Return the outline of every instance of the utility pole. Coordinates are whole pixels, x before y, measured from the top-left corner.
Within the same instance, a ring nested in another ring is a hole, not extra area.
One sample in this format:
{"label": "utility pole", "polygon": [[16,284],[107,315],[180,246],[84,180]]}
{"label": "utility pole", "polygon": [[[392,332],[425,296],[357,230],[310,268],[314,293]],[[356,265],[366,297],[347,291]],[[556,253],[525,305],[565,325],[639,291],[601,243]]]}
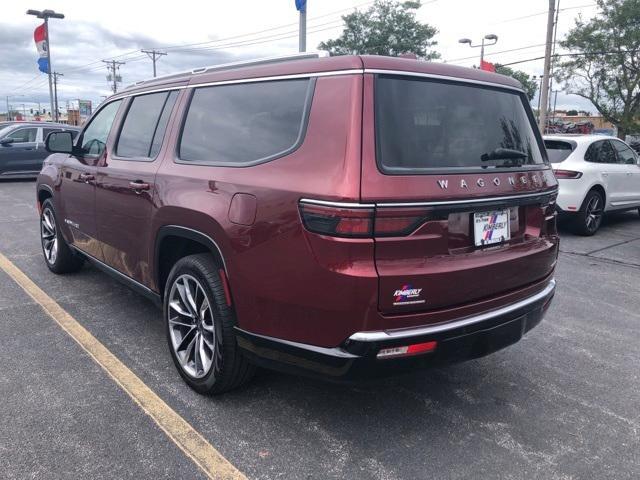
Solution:
{"label": "utility pole", "polygon": [[117,61],[113,60],[102,60],[107,66],[109,73],[107,80],[111,82],[112,80],[112,90],[114,94],[117,92],[117,83],[122,82],[121,76],[117,74],[119,70],[120,65],[124,65],[126,62]]}
{"label": "utility pole", "polygon": [[6,100],[7,114],[7,121],[11,121],[12,120],[11,115],[9,101],[9,96],[6,96]]}
{"label": "utility pole", "polygon": [[555,4],[556,0],[549,0],[549,6],[547,28],[543,80],[543,87],[541,93],[541,101],[539,121],[539,127],[542,134],[544,134],[546,125],[549,95],[549,87],[550,69],[554,22]]}
{"label": "utility pole", "polygon": [[145,49],[141,50],[142,53],[146,53],[148,57],[152,60],[153,64],[153,76],[155,79],[156,75],[156,61],[162,56],[168,55],[167,54],[166,52],[162,52],[154,49],[150,50],[143,50]]}
{"label": "utility pole", "polygon": [[53,72],[54,96],[54,104],[55,110],[53,116],[54,121],[57,122],[59,121],[59,109],[57,91],[58,77],[61,76],[65,76],[61,73],[55,72]]}
{"label": "utility pole", "polygon": [[[555,56],[556,50],[557,36],[558,20],[560,9],[560,0],[557,0],[555,16],[554,27],[553,40],[552,55],[550,67],[550,77],[549,90],[553,93],[553,79],[555,67]],[[551,99],[549,96],[549,110],[551,106]],[[553,110],[555,111],[555,106]],[[555,112],[554,116],[555,119]]]}
{"label": "utility pole", "polygon": [[54,101],[52,79],[52,65],[51,61],[49,28],[48,23],[49,18],[64,19],[64,14],[58,13],[52,10],[45,10],[41,11],[29,9],[26,14],[35,16],[44,20],[46,49],[47,57],[47,68],[50,98],[51,111],[54,112]]}
{"label": "utility pole", "polygon": [[299,52],[306,52],[306,22],[307,4],[307,0],[296,0],[295,4],[299,12]]}

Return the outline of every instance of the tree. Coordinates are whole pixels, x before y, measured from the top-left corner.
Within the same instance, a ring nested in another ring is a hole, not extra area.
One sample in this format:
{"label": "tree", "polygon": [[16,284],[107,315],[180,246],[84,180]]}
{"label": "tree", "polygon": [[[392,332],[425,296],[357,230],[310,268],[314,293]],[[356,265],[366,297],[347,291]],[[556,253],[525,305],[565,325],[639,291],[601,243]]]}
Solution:
{"label": "tree", "polygon": [[558,80],[566,82],[568,93],[576,94],[590,100],[600,114],[617,127],[619,137],[624,138],[626,134],[640,131],[640,0],[596,0],[600,12],[594,17],[586,22],[580,16],[561,44],[562,47],[571,51],[573,55],[570,59],[559,64],[557,71]]}
{"label": "tree", "polygon": [[579,114],[580,113],[576,110],[571,109],[573,110],[568,110],[566,113],[567,116],[578,116]]}
{"label": "tree", "polygon": [[319,48],[330,51],[333,55],[366,54],[396,56],[406,53],[415,53],[418,57],[428,60],[439,58],[439,54],[430,48],[438,43],[432,39],[438,31],[435,27],[418,22],[415,17],[415,11],[421,7],[421,1],[406,1],[402,3],[390,0],[377,0],[366,12],[356,10],[352,13],[342,17],[345,23],[345,27],[340,37],[320,43]]}
{"label": "tree", "polygon": [[531,101],[535,95],[538,88],[537,82],[532,79],[529,75],[522,71],[512,69],[506,66],[503,66],[499,64],[495,64],[496,73],[512,77],[517,80],[522,84],[525,91],[529,100]]}

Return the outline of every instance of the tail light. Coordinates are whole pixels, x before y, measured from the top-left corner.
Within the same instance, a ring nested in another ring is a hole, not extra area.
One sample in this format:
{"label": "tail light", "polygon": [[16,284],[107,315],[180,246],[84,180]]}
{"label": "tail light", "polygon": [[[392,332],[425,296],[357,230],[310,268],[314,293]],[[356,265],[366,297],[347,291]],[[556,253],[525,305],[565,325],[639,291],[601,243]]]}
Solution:
{"label": "tail light", "polygon": [[408,208],[410,209],[377,210],[372,206],[354,206],[353,208],[314,204],[301,201],[300,206],[300,212],[303,223],[306,229],[312,232],[330,236],[356,238],[366,238],[390,236],[407,236],[428,219],[425,209]]}
{"label": "tail light", "polygon": [[371,237],[373,232],[374,207],[354,208],[337,207],[304,203],[300,203],[300,213],[304,225],[309,231],[320,234],[341,237],[362,238]]}
{"label": "tail light", "polygon": [[554,173],[557,179],[578,179],[582,177],[582,172],[573,171],[569,170],[564,170],[556,169],[558,170],[554,170]]}

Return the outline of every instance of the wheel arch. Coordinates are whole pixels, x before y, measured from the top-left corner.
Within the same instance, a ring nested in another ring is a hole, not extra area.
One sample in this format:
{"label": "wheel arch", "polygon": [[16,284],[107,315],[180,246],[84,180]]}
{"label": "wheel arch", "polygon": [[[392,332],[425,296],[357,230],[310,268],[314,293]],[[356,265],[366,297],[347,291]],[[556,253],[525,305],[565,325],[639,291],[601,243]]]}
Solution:
{"label": "wheel arch", "polygon": [[581,210],[582,208],[585,200],[587,196],[590,191],[596,191],[602,195],[604,203],[604,207],[603,207],[606,211],[607,201],[607,196],[606,191],[603,185],[596,183],[589,188],[585,194],[581,204]]}
{"label": "wheel arch", "polygon": [[191,228],[177,225],[166,225],[159,228],[156,236],[154,256],[154,277],[159,294],[163,297],[165,284],[172,267],[179,259],[192,254],[203,253],[210,253],[219,267],[228,278],[227,263],[219,244],[207,234]]}
{"label": "wheel arch", "polygon": [[37,194],[37,200],[40,207],[41,207],[45,200],[49,198],[53,198],[53,189],[48,185],[44,184],[40,184],[38,187]]}

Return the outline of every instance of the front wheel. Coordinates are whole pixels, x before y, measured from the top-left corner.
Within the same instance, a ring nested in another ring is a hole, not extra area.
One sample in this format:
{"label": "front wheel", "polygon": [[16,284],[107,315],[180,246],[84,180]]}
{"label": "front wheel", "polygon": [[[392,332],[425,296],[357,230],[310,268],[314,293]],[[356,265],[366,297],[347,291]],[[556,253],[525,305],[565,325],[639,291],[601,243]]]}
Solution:
{"label": "front wheel", "polygon": [[237,388],[248,381],[253,375],[255,367],[239,352],[234,331],[235,319],[233,310],[228,304],[218,269],[212,257],[206,253],[184,257],[177,262],[171,271],[165,287],[164,302],[164,313],[169,347],[173,360],[183,379],[190,387],[202,394],[218,394]]}
{"label": "front wheel", "polygon": [[73,272],[79,270],[83,264],[83,258],[73,252],[66,242],[59,228],[52,201],[48,198],[43,204],[40,220],[41,246],[47,267],[54,273],[59,274]]}
{"label": "front wheel", "polygon": [[578,234],[585,236],[591,236],[595,234],[600,227],[603,218],[604,210],[604,199],[601,193],[595,190],[591,190],[587,195],[580,210],[577,214],[575,226]]}

